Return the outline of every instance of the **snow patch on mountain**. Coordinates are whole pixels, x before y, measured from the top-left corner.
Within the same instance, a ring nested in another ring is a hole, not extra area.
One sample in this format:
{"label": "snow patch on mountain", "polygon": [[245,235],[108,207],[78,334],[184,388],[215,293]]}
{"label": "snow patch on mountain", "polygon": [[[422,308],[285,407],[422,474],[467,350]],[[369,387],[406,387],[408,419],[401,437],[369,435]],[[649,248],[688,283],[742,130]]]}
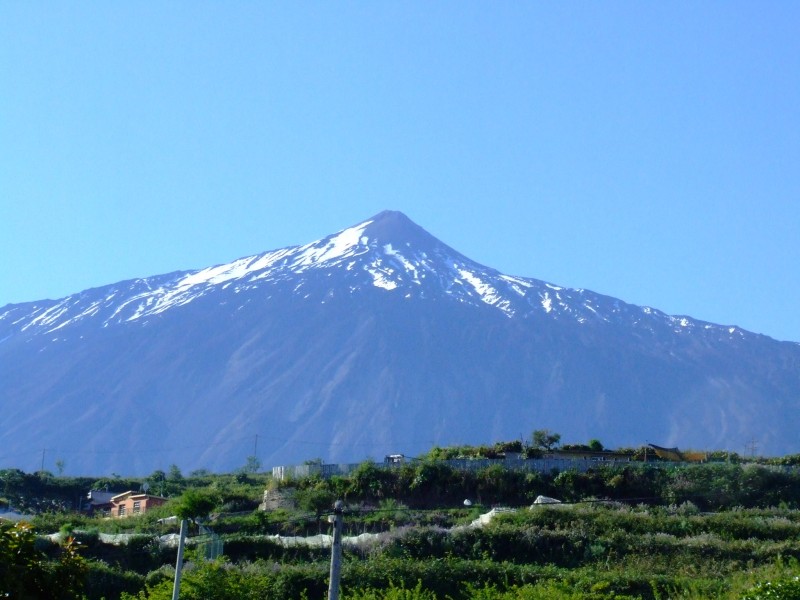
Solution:
{"label": "snow patch on mountain", "polygon": [[364,246],[361,242],[363,231],[372,221],[366,221],[357,226],[346,229],[328,238],[322,242],[317,242],[303,246],[298,249],[297,256],[293,263],[296,270],[301,273],[305,269],[324,263],[328,263],[357,254],[359,250],[363,250]]}
{"label": "snow patch on mountain", "polygon": [[392,291],[398,287],[397,283],[390,278],[390,273],[385,273],[376,269],[366,269],[373,276],[373,284],[377,287]]}
{"label": "snow patch on mountain", "polygon": [[552,301],[547,292],[545,292],[542,299],[541,303],[545,311],[545,312],[550,313],[552,310]]}
{"label": "snow patch on mountain", "polygon": [[[383,249],[384,253],[401,264],[406,272],[410,273],[412,277],[412,281],[418,285],[421,283],[418,267],[414,262],[408,259],[399,251],[394,249],[391,244],[384,244]],[[420,261],[420,266],[424,266],[424,262]]]}
{"label": "snow patch on mountain", "polygon": [[481,279],[477,274],[464,268],[459,268],[457,271],[458,275],[476,291],[482,302],[491,305],[496,306],[505,312],[509,312],[508,303],[500,303],[503,299],[502,295],[490,284]]}

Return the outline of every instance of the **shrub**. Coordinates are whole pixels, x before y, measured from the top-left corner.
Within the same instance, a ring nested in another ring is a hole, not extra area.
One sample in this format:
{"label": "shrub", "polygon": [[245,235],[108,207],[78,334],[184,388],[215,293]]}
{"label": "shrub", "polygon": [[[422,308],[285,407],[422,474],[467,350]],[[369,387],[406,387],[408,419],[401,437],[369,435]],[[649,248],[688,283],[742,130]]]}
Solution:
{"label": "shrub", "polygon": [[800,599],[800,576],[799,576],[760,583],[746,593],[741,600],[796,600]]}

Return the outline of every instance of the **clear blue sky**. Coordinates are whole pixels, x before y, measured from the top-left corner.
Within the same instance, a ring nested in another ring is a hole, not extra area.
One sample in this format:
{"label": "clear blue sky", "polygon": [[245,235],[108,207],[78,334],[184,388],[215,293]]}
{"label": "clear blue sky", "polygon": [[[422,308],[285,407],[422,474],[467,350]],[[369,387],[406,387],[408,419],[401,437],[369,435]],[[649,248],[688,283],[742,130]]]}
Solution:
{"label": "clear blue sky", "polygon": [[0,13],[0,304],[54,298],[120,280],[212,265],[268,250],[312,241],[386,209],[399,210],[465,255],[502,271],[611,295],[626,301],[723,324],[733,324],[783,340],[800,341],[800,3],[794,2],[175,2],[49,2],[5,0]]}

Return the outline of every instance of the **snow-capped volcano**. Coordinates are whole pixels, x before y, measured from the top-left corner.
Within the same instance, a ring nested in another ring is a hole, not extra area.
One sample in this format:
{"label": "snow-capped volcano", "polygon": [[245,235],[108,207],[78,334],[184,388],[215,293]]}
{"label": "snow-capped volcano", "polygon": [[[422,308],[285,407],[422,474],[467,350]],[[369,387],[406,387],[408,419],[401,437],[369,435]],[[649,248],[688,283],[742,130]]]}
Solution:
{"label": "snow-capped volcano", "polygon": [[255,435],[260,457],[267,464],[322,457],[328,460],[355,460],[400,450],[412,455],[436,443],[479,443],[516,438],[540,427],[560,431],[567,442],[599,437],[607,444],[638,445],[647,440],[699,448],[740,448],[745,440],[758,439],[764,452],[794,453],[800,394],[800,345],[780,342],[730,326],[716,325],[529,278],[507,275],[470,260],[397,212],[387,211],[312,243],[274,250],[212,267],[126,281],[78,293],[59,300],[10,305],[0,309],[0,430],[7,456],[1,463],[24,468],[40,459],[43,446],[78,471],[141,473],[174,463],[184,468],[230,469],[243,464]]}
{"label": "snow-capped volcano", "polygon": [[203,269],[128,281],[74,295],[55,302],[40,303],[23,317],[29,306],[10,307],[0,315],[0,323],[13,324],[18,332],[53,333],[87,319],[104,327],[142,320],[203,298],[224,292],[238,293],[260,290],[268,294],[277,283],[284,294],[286,284],[290,284],[292,294],[304,299],[323,299],[335,294],[354,294],[375,287],[406,298],[428,299],[444,297],[467,304],[492,306],[509,317],[545,313],[554,318],[571,318],[579,322],[598,319],[606,321],[623,314],[636,322],[657,318],[677,331],[699,325],[719,333],[743,335],[743,330],[699,322],[687,317],[672,317],[647,307],[635,307],[614,299],[578,289],[569,289],[534,279],[501,274],[496,270],[476,263],[438,240],[398,211],[385,211],[368,220],[311,243],[271,251]]}

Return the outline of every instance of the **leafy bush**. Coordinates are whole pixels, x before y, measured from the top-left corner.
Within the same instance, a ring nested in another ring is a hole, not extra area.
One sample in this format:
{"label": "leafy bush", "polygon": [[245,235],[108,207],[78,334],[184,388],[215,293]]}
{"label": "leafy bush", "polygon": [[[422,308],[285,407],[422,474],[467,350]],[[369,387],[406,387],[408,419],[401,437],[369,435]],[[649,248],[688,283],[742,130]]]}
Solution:
{"label": "leafy bush", "polygon": [[70,537],[60,548],[57,556],[50,558],[37,547],[36,537],[31,526],[23,522],[12,524],[0,520],[0,596],[14,598],[51,598],[55,600],[66,600],[82,598],[87,567],[85,560],[78,553],[78,546]]}
{"label": "leafy bush", "polygon": [[416,586],[410,589],[402,585],[398,587],[394,583],[390,582],[388,588],[384,589],[375,589],[371,588],[362,590],[356,590],[349,594],[343,594],[343,600],[437,600],[437,597],[430,591],[422,588],[422,583],[418,582]]}
{"label": "leafy bush", "polygon": [[742,597],[742,600],[796,600],[800,599],[800,576],[759,583]]}
{"label": "leafy bush", "polygon": [[88,561],[88,568],[84,592],[86,600],[99,600],[111,598],[118,598],[124,593],[134,594],[143,588],[145,579],[141,574],[110,565],[102,561]]}

